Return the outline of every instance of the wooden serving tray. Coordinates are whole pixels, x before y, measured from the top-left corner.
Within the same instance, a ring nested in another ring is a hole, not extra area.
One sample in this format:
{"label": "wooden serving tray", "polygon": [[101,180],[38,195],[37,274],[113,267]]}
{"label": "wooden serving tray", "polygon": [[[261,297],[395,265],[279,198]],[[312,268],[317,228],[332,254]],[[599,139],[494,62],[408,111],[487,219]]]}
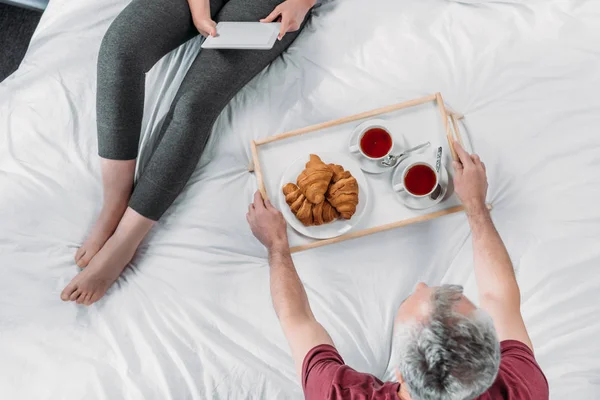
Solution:
{"label": "wooden serving tray", "polygon": [[[432,132],[436,130],[432,124],[440,125],[439,120],[431,121],[441,117],[441,128],[437,128],[439,137],[439,130],[443,131],[442,142],[444,137],[452,160],[457,160],[457,156],[452,145],[453,138],[464,146],[458,122],[463,116],[446,107],[440,93],[431,95],[368,111],[275,135],[251,142],[252,160],[248,170],[255,173],[259,189],[264,199],[268,199],[269,195],[265,183],[265,172],[270,172],[262,168],[259,156],[259,147],[277,142],[281,144],[287,142],[293,148],[284,155],[279,149],[279,162],[275,161],[279,169],[284,161],[290,161],[296,157],[289,158],[288,154],[292,151],[297,151],[302,147],[297,137],[303,135],[320,133],[324,135],[331,135],[336,134],[347,138],[352,128],[349,124],[355,121],[360,121],[375,117],[391,117],[396,114],[404,112],[406,114],[397,118],[398,122],[403,118],[408,121],[412,116],[413,131],[415,126],[428,125],[423,131]],[[334,238],[319,240],[305,239],[310,242],[290,247],[292,252],[296,252],[319,247],[389,230],[408,225],[431,220],[442,216],[463,211],[463,207],[458,200],[448,201],[452,194],[435,206],[436,211],[414,211],[386,223],[379,223],[374,226],[358,229]],[[271,186],[278,185],[281,174],[269,178]],[[303,150],[319,153],[317,142]],[[446,168],[451,172],[451,163],[446,163]],[[418,141],[423,142],[428,140],[420,136]],[[416,118],[416,113],[420,113],[420,122]],[[382,185],[382,179],[378,179],[377,185]],[[425,111],[434,112],[426,116]],[[413,146],[420,143],[414,142],[409,145]],[[390,209],[390,203],[384,206]],[[422,108],[430,107],[426,111]],[[308,151],[306,154],[308,162]]]}

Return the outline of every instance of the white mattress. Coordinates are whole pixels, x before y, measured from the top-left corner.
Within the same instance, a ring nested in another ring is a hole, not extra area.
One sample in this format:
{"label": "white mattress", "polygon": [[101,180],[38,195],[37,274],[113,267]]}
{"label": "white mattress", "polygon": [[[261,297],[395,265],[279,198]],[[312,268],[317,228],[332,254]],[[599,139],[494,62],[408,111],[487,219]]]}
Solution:
{"label": "white mattress", "polygon": [[[287,346],[271,306],[265,252],[248,230],[244,215],[257,181],[248,171],[249,140],[440,91],[450,106],[463,113],[471,142],[488,166],[493,216],[514,261],[522,291],[524,317],[554,399],[594,399],[600,392],[600,133],[600,1],[493,1],[389,0],[347,0],[325,4],[295,44],[236,97],[217,122],[212,139],[188,187],[143,244],[131,265],[102,301],[89,308],[60,302],[59,292],[78,271],[71,258],[99,211],[101,196],[95,122],[95,66],[99,43],[110,22],[128,2],[115,0],[51,0],[20,69],[0,85],[0,389],[2,399],[300,399],[302,395]],[[464,215],[457,214],[430,222],[298,254],[294,258],[317,318],[330,333],[346,361],[359,370],[386,377],[394,309],[418,281],[461,283],[475,297],[469,230]],[[200,43],[195,40],[162,60],[149,74],[143,149],[152,145],[152,135]]]}

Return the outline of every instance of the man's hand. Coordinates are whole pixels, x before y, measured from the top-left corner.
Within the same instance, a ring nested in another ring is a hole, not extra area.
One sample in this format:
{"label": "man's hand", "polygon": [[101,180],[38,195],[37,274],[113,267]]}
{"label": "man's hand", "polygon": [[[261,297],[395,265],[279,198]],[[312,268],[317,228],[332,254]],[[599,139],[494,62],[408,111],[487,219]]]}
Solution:
{"label": "man's hand", "polygon": [[454,181],[454,185],[456,193],[466,209],[467,214],[475,213],[485,208],[485,203],[488,186],[485,165],[476,154],[470,155],[466,152],[458,142],[454,141],[453,145],[460,161],[454,161],[453,165],[455,172]]}
{"label": "man's hand", "polygon": [[274,208],[269,200],[263,201],[261,194],[258,190],[254,196],[254,202],[250,204],[246,217],[254,236],[270,251],[282,246],[287,249],[289,247],[286,227],[286,223],[282,215],[278,210]]}
{"label": "man's hand", "polygon": [[266,18],[260,20],[260,22],[267,23],[277,21],[281,22],[280,34],[277,36],[280,41],[286,33],[295,31],[299,29],[308,12],[315,4],[317,0],[288,0],[278,5]]}

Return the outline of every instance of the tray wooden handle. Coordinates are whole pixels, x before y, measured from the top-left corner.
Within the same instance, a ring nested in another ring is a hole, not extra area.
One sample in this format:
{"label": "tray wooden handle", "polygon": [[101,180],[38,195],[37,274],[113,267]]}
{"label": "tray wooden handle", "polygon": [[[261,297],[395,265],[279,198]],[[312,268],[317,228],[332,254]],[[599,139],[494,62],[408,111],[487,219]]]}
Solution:
{"label": "tray wooden handle", "polygon": [[[463,211],[464,207],[461,205],[422,215],[408,219],[395,222],[350,233],[330,239],[326,239],[303,245],[291,247],[290,249],[291,253],[294,253],[327,245],[341,242],[362,237],[373,234],[390,230],[408,225],[428,221],[443,216]],[[491,211],[492,205],[487,203],[487,208]]]}
{"label": "tray wooden handle", "polygon": [[459,118],[455,115],[457,114],[450,114],[450,117],[452,124],[455,136],[458,141],[463,148],[464,148],[464,144],[461,133],[460,132],[458,124],[458,120]]}
{"label": "tray wooden handle", "polygon": [[329,121],[294,130],[284,133],[272,136],[256,141],[256,145],[261,145],[311,132],[362,119],[370,118],[376,116],[426,103],[436,100],[436,95],[431,95],[416,99],[411,100],[388,106],[341,118]]}
{"label": "tray wooden handle", "polygon": [[255,173],[258,184],[258,189],[262,196],[263,200],[268,200],[269,198],[265,186],[261,166],[259,161],[257,147],[257,143],[253,140],[251,143],[251,149],[253,160],[252,165],[254,173]]}
{"label": "tray wooden handle", "polygon": [[450,130],[449,117],[447,111],[442,98],[441,93],[437,92],[435,95],[438,108],[441,115],[449,146],[453,162],[454,161],[458,161],[458,157],[453,146],[453,135],[451,129]]}

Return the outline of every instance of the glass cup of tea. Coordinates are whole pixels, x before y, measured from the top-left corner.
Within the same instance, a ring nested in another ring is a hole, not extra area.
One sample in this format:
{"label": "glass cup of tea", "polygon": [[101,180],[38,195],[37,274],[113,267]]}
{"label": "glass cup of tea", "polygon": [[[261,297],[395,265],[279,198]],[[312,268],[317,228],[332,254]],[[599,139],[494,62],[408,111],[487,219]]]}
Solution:
{"label": "glass cup of tea", "polygon": [[354,153],[359,153],[368,159],[375,161],[381,160],[388,156],[392,150],[394,145],[392,136],[385,126],[374,124],[365,128],[358,136],[357,144],[350,146],[350,151]]}
{"label": "glass cup of tea", "polygon": [[402,182],[394,185],[393,188],[396,191],[404,191],[415,198],[419,198],[428,196],[434,191],[437,186],[440,178],[436,172],[435,166],[429,159],[422,157],[415,157],[404,169],[402,176]]}

